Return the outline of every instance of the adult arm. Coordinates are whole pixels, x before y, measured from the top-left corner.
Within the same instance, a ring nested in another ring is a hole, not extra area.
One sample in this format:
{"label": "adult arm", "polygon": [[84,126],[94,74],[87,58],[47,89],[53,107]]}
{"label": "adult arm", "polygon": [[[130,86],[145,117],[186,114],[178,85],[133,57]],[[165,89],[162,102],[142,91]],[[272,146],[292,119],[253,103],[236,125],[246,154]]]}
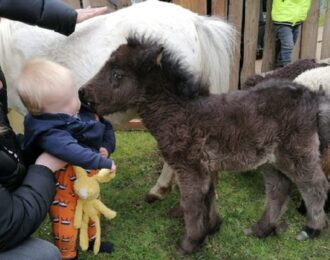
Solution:
{"label": "adult arm", "polygon": [[40,136],[37,141],[42,150],[47,152],[56,157],[70,164],[76,165],[88,169],[96,169],[107,168],[111,169],[112,164],[112,160],[107,158],[103,158],[100,154],[87,147],[84,147],[78,143],[76,139],[71,136],[69,132],[58,129],[51,129],[46,133]]}
{"label": "adult arm", "polygon": [[71,34],[75,29],[76,24],[77,20],[77,13],[75,9],[64,3],[58,0],[0,0],[0,16],[10,19],[19,21],[27,23],[33,25],[37,25],[44,28],[54,30],[62,34],[67,35]]}
{"label": "adult arm", "polygon": [[0,185],[0,236],[0,251],[3,251],[15,246],[28,237],[38,228],[46,216],[55,193],[55,182],[53,172],[47,167],[40,165],[31,165],[28,169],[25,179],[23,181],[22,185],[13,192],[9,192],[7,189]]}

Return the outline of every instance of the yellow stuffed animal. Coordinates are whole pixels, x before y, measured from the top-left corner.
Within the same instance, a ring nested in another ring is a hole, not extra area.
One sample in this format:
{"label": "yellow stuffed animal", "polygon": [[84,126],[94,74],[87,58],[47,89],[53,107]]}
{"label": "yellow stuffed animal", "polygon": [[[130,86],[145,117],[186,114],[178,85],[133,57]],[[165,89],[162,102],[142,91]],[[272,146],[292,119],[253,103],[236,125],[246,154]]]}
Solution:
{"label": "yellow stuffed animal", "polygon": [[106,218],[111,219],[116,216],[116,212],[108,208],[101,202],[99,198],[100,192],[100,188],[99,183],[104,183],[109,181],[115,177],[116,173],[111,171],[108,169],[101,169],[98,173],[93,176],[89,177],[86,171],[82,168],[77,166],[73,166],[74,170],[76,174],[76,180],[74,184],[74,189],[75,193],[79,195],[75,212],[74,221],[74,226],[76,229],[80,229],[80,246],[83,251],[86,251],[88,248],[88,223],[90,218],[95,222],[96,232],[96,237],[93,250],[95,254],[99,253],[101,238],[100,213],[104,215]]}

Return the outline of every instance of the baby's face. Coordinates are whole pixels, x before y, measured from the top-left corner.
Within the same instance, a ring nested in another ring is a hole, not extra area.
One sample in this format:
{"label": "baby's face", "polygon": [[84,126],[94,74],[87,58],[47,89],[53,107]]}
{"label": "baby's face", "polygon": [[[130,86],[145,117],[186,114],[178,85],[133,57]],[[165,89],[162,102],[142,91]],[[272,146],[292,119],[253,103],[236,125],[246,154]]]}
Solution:
{"label": "baby's face", "polygon": [[68,85],[63,86],[50,97],[44,105],[44,112],[47,113],[62,113],[67,114],[71,116],[73,116],[77,115],[80,109],[81,103],[78,94],[78,92],[71,81],[66,84]]}

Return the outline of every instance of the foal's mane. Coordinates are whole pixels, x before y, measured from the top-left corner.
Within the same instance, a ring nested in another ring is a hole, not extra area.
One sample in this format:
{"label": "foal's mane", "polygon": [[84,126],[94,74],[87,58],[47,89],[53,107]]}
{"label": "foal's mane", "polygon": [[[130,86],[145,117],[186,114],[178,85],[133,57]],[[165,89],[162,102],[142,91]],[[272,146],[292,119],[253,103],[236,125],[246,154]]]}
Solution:
{"label": "foal's mane", "polygon": [[166,79],[170,82],[172,87],[173,87],[172,91],[176,94],[182,98],[186,99],[190,99],[194,98],[198,96],[204,96],[209,95],[209,87],[203,82],[201,78],[196,79],[196,78],[188,67],[188,66],[184,64],[184,58],[174,53],[164,44],[159,40],[152,37],[147,37],[134,33],[132,33],[127,39],[127,45],[130,47],[137,48],[151,52],[155,50],[162,50],[161,53],[162,53],[159,67]]}

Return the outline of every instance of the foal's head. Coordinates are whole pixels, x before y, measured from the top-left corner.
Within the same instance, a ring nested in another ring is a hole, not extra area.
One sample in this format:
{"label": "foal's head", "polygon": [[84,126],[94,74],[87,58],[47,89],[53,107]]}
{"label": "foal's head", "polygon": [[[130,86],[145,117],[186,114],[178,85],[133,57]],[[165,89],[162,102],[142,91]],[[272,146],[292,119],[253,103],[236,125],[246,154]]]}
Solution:
{"label": "foal's head", "polygon": [[106,114],[125,110],[132,106],[136,106],[139,101],[146,95],[150,94],[155,95],[166,92],[184,99],[192,98],[198,95],[204,95],[209,93],[204,90],[209,89],[201,85],[201,81],[195,81],[189,70],[182,65],[179,58],[166,51],[162,46],[153,40],[135,37],[130,37],[127,44],[121,45],[118,49],[113,52],[110,58],[96,75],[80,89],[80,97],[83,103],[88,103],[95,108],[99,114]]}
{"label": "foal's head", "polygon": [[145,80],[151,78],[146,75],[160,66],[159,61],[163,49],[161,46],[154,44],[144,44],[132,39],[128,39],[128,43],[122,45],[112,53],[109,59],[97,74],[82,87],[79,91],[80,97],[83,103],[87,103],[96,109],[97,112],[101,114],[105,114],[127,110],[130,106],[135,106],[143,94]]}

